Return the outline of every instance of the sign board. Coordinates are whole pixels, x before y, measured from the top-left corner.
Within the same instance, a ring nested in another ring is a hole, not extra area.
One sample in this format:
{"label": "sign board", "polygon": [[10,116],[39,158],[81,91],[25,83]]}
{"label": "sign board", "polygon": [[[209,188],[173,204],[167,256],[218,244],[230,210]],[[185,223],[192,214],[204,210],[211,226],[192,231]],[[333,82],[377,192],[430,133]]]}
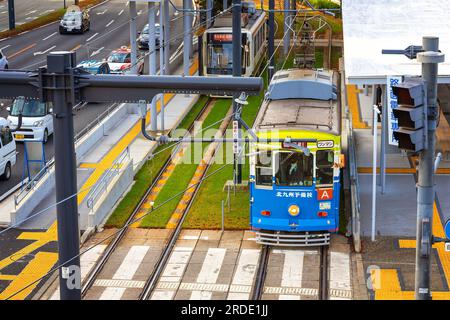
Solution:
{"label": "sign board", "polygon": [[403,78],[400,76],[388,76],[386,85],[387,91],[387,100],[388,122],[388,140],[390,145],[398,146],[398,141],[394,137],[393,132],[398,129],[398,120],[394,115],[393,110],[397,108],[398,104],[397,101],[397,97],[394,95],[392,87],[401,83]]}
{"label": "sign board", "polygon": [[[238,121],[234,120],[233,123],[233,139],[239,139],[239,128]],[[237,141],[233,142],[233,152],[234,154],[238,154],[240,150],[239,147],[239,142],[235,142]]]}
{"label": "sign board", "polygon": [[450,239],[450,219],[446,221],[444,228],[444,232],[447,239]]}

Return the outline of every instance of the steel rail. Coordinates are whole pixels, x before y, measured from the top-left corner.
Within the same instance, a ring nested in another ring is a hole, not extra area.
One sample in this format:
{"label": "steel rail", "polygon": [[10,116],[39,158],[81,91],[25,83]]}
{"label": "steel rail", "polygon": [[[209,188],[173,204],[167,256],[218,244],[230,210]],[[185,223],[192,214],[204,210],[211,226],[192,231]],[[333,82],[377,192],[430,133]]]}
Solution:
{"label": "steel rail", "polygon": [[257,271],[255,282],[253,287],[254,287],[251,300],[261,300],[262,296],[264,292],[264,285],[267,273],[267,269],[270,252],[270,247],[267,245],[263,245],[262,248]]}
{"label": "steel rail", "polygon": [[[82,289],[82,297],[84,297],[88,291],[93,285],[96,279],[123,238],[129,227],[139,211],[146,199],[150,194],[171,162],[171,156],[165,162],[158,172],[150,187],[146,191],[141,199],[134,209],[132,213],[126,221],[125,224],[126,227],[121,229],[117,235],[114,238],[108,245],[105,252],[95,266],[90,272],[87,276],[84,282]],[[207,109],[210,103],[211,99],[209,97],[205,104],[199,113],[196,117],[194,121],[190,126],[187,131],[189,132],[193,130],[195,121],[199,119]],[[175,153],[181,148],[181,144],[175,145]]]}
{"label": "steel rail", "polygon": [[328,290],[329,284],[328,277],[329,265],[328,246],[321,246],[319,250],[320,250],[320,264],[319,285],[319,294],[318,296],[319,300],[328,300],[329,298],[329,294]]}

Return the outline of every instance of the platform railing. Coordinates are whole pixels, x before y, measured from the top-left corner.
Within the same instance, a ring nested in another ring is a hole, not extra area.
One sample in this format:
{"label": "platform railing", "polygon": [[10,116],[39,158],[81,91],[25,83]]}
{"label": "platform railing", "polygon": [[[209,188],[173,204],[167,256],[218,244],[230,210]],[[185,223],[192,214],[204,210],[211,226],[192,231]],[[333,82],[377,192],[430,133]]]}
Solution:
{"label": "platform railing", "polygon": [[121,171],[124,165],[130,158],[129,146],[127,146],[125,150],[118,156],[112,165],[109,169],[105,171],[101,178],[91,189],[87,196],[86,205],[92,212],[98,200],[102,195],[108,191],[108,188],[113,178],[118,175]]}
{"label": "platform railing", "polygon": [[361,252],[361,242],[360,219],[360,207],[359,188],[359,184],[357,166],[356,145],[353,133],[352,121],[351,120],[352,118],[349,110],[349,117],[346,119],[348,131],[347,135],[348,141],[349,169],[351,203],[352,223],[351,222],[354,247],[356,252]]}

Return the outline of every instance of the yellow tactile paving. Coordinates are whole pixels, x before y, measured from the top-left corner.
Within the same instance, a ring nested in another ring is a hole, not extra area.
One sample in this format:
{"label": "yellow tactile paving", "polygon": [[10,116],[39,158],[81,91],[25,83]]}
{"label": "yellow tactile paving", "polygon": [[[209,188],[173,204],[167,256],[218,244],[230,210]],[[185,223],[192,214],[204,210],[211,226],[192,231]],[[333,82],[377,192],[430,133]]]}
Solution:
{"label": "yellow tactile paving", "polygon": [[[26,298],[34,289],[37,286],[38,282],[32,284],[35,280],[45,275],[54,266],[58,259],[58,253],[38,252],[33,259],[22,271],[9,285],[0,295],[0,301],[9,298],[13,294],[19,291],[19,293],[10,298],[13,300],[22,300]],[[22,290],[24,288],[29,285],[26,289]]]}
{"label": "yellow tactile paving", "polygon": [[356,85],[347,85],[346,88],[347,98],[347,102],[351,112],[352,116],[352,118],[353,128],[358,129],[362,129],[369,128],[369,127],[366,123],[361,120],[360,107],[358,94],[360,92]]}
{"label": "yellow tactile paving", "polygon": [[0,274],[0,280],[12,281],[13,280],[18,277],[16,275],[12,275]]}

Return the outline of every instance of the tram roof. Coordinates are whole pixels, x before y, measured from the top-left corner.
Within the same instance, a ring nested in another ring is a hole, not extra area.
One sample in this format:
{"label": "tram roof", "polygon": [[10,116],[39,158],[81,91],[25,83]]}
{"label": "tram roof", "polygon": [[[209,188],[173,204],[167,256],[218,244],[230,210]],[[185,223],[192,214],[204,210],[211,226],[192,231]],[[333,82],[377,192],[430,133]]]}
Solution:
{"label": "tram roof", "polygon": [[[450,55],[450,0],[424,0],[420,1],[402,0],[342,0],[342,6],[346,81],[350,83],[359,84],[386,84],[386,76],[401,75],[421,75],[421,65],[415,60],[410,60],[403,55],[382,55],[382,49],[404,49],[410,45],[422,45],[422,36],[439,36],[440,49],[445,55]],[[443,83],[450,83],[450,65],[447,61],[439,65],[439,75],[438,82]]]}

